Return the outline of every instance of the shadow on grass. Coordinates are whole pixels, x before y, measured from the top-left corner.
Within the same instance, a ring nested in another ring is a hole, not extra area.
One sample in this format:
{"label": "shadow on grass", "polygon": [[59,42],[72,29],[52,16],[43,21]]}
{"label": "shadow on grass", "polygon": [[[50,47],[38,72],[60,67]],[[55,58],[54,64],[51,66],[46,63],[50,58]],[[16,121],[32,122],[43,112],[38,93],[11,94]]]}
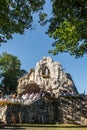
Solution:
{"label": "shadow on grass", "polygon": [[61,125],[57,126],[59,125],[55,126],[56,125],[48,126],[43,126],[45,125],[41,126],[35,126],[37,125],[33,126],[35,125],[31,126],[25,126],[28,127],[36,127],[43,128],[41,127],[48,128],[87,128],[87,126],[59,126]]}
{"label": "shadow on grass", "polygon": [[1,125],[0,123],[0,129],[5,130],[3,129],[14,130],[21,130],[19,129],[24,130],[26,130],[27,127],[31,127],[34,128],[32,127],[41,128],[87,128],[87,125],[82,126],[84,125],[71,125],[73,124],[69,125],[59,125],[61,124],[55,125],[50,125],[42,124],[44,125],[40,124],[3,124]]}
{"label": "shadow on grass", "polygon": [[0,129],[5,130],[3,129],[8,130],[25,130],[27,129],[21,126],[11,125],[1,125],[0,123]]}

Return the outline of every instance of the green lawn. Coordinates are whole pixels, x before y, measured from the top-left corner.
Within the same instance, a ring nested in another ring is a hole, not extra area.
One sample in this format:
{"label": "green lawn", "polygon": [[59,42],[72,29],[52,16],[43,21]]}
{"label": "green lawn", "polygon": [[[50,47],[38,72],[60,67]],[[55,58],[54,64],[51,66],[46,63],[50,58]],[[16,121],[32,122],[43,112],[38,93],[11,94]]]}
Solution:
{"label": "green lawn", "polygon": [[26,128],[26,130],[87,130],[87,128]]}
{"label": "green lawn", "polygon": [[16,129],[29,130],[87,130],[87,126],[76,125],[72,125],[71,123],[71,125],[69,124],[55,125],[44,125],[40,124],[42,125],[38,124],[12,124],[4,126],[10,129],[9,130],[11,129],[12,130],[12,128],[18,130]]}
{"label": "green lawn", "polygon": [[87,127],[86,126],[82,126],[70,125],[53,125],[55,126],[51,125],[53,126],[47,125],[49,126],[38,126],[40,127],[36,126],[32,127],[27,127],[27,129],[25,130],[87,130]]}

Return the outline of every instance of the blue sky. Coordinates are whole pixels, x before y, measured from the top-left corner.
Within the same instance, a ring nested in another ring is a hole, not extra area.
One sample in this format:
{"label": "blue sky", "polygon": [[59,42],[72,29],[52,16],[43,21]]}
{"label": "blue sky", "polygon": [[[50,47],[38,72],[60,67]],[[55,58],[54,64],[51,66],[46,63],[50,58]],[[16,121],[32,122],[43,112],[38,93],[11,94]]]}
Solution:
{"label": "blue sky", "polygon": [[[37,26],[35,20],[33,24],[35,25],[35,26],[34,30],[27,30],[24,35],[15,34],[13,37],[13,39],[8,41],[7,43],[3,43],[0,48],[0,55],[4,52],[6,52],[16,56],[20,59],[22,66],[21,64],[21,68],[26,69],[28,72],[30,68],[34,68],[37,62],[45,56],[50,56],[55,61],[56,61],[60,62],[65,70],[63,71],[70,73],[79,92],[82,93],[83,93],[85,89],[87,95],[87,55],[79,59],[75,59],[74,57],[69,55],[70,54],[64,53],[60,54],[56,56],[51,55],[53,54],[48,54],[48,50],[52,48],[51,44],[53,40],[48,37],[45,33],[47,30],[47,26],[45,27],[41,27],[38,23]],[[35,18],[37,19],[36,16]]]}

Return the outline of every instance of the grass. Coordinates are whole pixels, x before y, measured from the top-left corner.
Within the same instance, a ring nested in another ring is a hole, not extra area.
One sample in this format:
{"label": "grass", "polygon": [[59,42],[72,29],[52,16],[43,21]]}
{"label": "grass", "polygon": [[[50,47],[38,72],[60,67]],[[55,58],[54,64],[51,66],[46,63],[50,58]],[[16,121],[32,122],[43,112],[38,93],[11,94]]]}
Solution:
{"label": "grass", "polygon": [[26,130],[87,130],[87,128],[26,128]]}
{"label": "grass", "polygon": [[9,128],[9,130],[10,130],[11,127],[16,129],[20,129],[19,128],[21,129],[28,130],[87,130],[87,126],[76,125],[68,124],[64,124],[58,125],[60,124],[56,125],[51,125],[37,124],[11,124],[9,125],[3,126]]}

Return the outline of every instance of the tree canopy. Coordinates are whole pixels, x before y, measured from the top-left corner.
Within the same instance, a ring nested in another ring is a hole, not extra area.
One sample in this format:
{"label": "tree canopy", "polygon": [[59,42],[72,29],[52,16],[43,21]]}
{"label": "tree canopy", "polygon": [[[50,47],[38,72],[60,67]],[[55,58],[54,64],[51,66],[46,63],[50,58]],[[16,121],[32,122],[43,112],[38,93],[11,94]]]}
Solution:
{"label": "tree canopy", "polygon": [[74,0],[63,0],[65,1],[57,0],[51,0],[52,8],[52,16],[48,19],[41,19],[40,22],[43,26],[45,22],[46,24],[48,20],[49,24],[49,25],[48,29],[47,34],[54,39],[54,40],[53,44],[52,42],[53,50],[50,50],[49,53],[53,53],[51,54],[55,55],[62,52],[68,52],[72,55],[73,55],[77,58],[81,57],[85,54],[87,53],[87,1],[85,0],[78,0],[80,1]]}
{"label": "tree canopy", "polygon": [[[77,57],[77,58],[82,56],[87,53],[87,1],[85,0],[78,0],[80,1],[74,0],[63,0],[65,1],[57,0],[51,0],[52,4],[52,16],[49,20],[48,18],[49,23],[49,27],[47,33],[48,35],[54,39],[54,43],[52,44],[53,48],[53,50],[48,51],[54,55],[58,54],[60,52],[68,52],[72,55],[76,55],[74,56]],[[42,23],[45,23],[45,20],[42,20]]]}
{"label": "tree canopy", "polygon": [[47,16],[46,12],[42,13],[41,11],[43,8],[44,4],[46,4],[47,0],[1,0],[0,3],[0,43],[7,41],[7,40],[12,38],[12,36],[14,33],[18,33],[23,34],[25,30],[26,29],[30,29],[32,28],[33,14],[39,11],[40,24],[44,25],[45,24],[48,22],[49,22],[48,31],[47,29],[47,34],[54,39],[54,41],[52,45],[53,46],[53,50],[48,51],[54,55],[58,54],[60,52],[68,52],[78,58],[79,57],[80,57],[87,53],[87,1],[85,0],[78,0],[80,1],[74,0],[63,0],[65,1],[57,0],[50,0],[50,2],[52,6],[52,14],[50,18],[47,18]]}
{"label": "tree canopy", "polygon": [[21,69],[20,70],[21,64],[21,63],[19,59],[17,57],[7,53],[3,53],[0,57],[0,82],[1,82],[0,86],[3,87],[4,87],[4,92],[7,93],[11,94],[11,93],[16,91],[16,89],[18,82],[17,81],[19,78],[27,73],[25,70]]}
{"label": "tree canopy", "polygon": [[44,0],[0,0],[0,43],[7,41],[7,40],[12,38],[12,36],[14,33],[18,33],[23,34],[25,30],[26,29],[30,29],[32,28],[33,14],[34,13],[35,13],[41,10],[42,8],[43,3],[44,5]]}

